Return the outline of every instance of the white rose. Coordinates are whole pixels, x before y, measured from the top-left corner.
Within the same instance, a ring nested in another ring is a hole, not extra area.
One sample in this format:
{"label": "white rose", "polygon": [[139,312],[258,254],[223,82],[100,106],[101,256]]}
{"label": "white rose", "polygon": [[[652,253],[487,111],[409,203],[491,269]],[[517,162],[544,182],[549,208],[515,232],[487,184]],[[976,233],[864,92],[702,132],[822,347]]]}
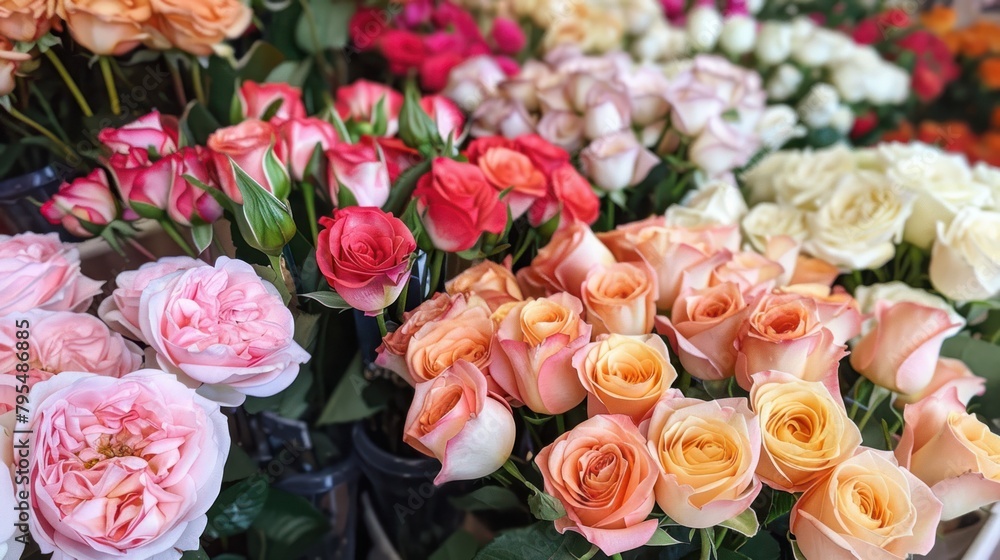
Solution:
{"label": "white rose", "polygon": [[716,180],[707,183],[698,189],[690,192],[685,198],[680,205],[673,205],[666,211],[666,225],[671,226],[691,228],[715,225],[731,225],[739,223],[741,218],[747,213],[747,206],[738,188],[728,181]]}
{"label": "white rose", "polygon": [[780,101],[788,99],[796,93],[803,80],[803,75],[794,65],[788,64],[781,64],[774,72],[768,80],[766,86],[766,91],[770,100],[776,101]]}
{"label": "white rose", "polygon": [[878,87],[875,82],[883,81],[881,76],[875,72],[880,68],[883,62],[876,51],[869,46],[863,46],[852,50],[850,56],[843,59],[832,65],[830,77],[830,81],[837,89],[841,97],[846,101],[853,103],[863,101],[869,97],[869,92],[873,86]]}
{"label": "white rose", "polygon": [[[887,301],[892,303],[907,302],[915,303],[944,310],[948,313],[951,323],[961,325],[953,330],[955,335],[966,323],[965,318],[957,312],[953,306],[942,298],[921,289],[914,288],[900,281],[887,282],[868,286],[858,286],[854,295],[862,313],[867,315],[875,313],[877,301]],[[875,321],[874,317],[870,317],[863,325],[862,334],[869,332]]]}
{"label": "white rose", "polygon": [[756,25],[756,20],[746,15],[734,15],[727,18],[724,23],[720,40],[720,46],[724,52],[734,57],[742,55],[754,48],[757,34]]}
{"label": "white rose", "polygon": [[755,14],[759,13],[764,6],[766,0],[748,0],[746,3],[746,7],[750,14]]}
{"label": "white rose", "polygon": [[885,175],[893,185],[917,194],[912,215],[908,221],[904,235],[905,240],[923,249],[928,249],[934,240],[938,222],[947,226],[959,211],[967,207],[983,208],[993,202],[989,187],[976,181],[964,156],[946,153],[935,148],[913,150],[908,157],[898,158],[889,165]]}
{"label": "white rose", "polygon": [[808,233],[806,223],[806,213],[792,206],[782,205],[771,203],[762,203],[752,207],[744,217],[741,223],[745,238],[756,251],[763,253],[766,249],[768,239],[780,235],[788,236],[800,242],[804,241]]}
{"label": "white rose", "polygon": [[775,179],[795,159],[801,157],[801,153],[797,151],[778,151],[766,155],[748,169],[743,172],[740,178],[748,192],[748,201],[751,206],[764,202],[770,202],[776,199],[777,194]]}
{"label": "white rose", "polygon": [[930,263],[930,280],[935,289],[954,301],[964,301],[990,298],[1000,293],[1000,212],[986,211],[975,208],[966,208],[958,213],[948,226],[938,223],[938,236],[933,246]]}
{"label": "white rose", "polygon": [[787,105],[777,104],[766,108],[756,126],[756,131],[764,146],[769,150],[776,150],[780,148],[791,139],[800,137],[806,134],[805,128],[800,125],[795,111]]}
{"label": "white rose", "polygon": [[792,25],[783,22],[773,21],[768,21],[761,26],[755,50],[756,59],[761,65],[772,66],[784,62],[791,53],[793,34]]}
{"label": "white rose", "polygon": [[493,57],[484,55],[470,58],[455,67],[448,76],[448,83],[443,94],[452,100],[467,113],[474,112],[486,99],[496,95],[499,84],[508,78]]}
{"label": "white rose", "polygon": [[901,239],[903,229],[912,209],[912,197],[895,189],[879,174],[863,171],[853,173],[844,177],[831,196],[808,220],[809,236],[803,246],[804,251],[843,269],[852,270],[877,268],[891,260]]}
{"label": "white rose", "polygon": [[670,35],[676,31],[664,21],[656,21],[639,37],[632,43],[632,53],[639,61],[646,62],[651,62],[661,60],[668,58],[667,53],[669,49],[671,41]]}
{"label": "white rose", "polygon": [[877,105],[896,104],[903,103],[909,97],[911,90],[909,74],[898,65],[883,61],[868,76],[878,76],[878,79],[867,80],[867,101]]}
{"label": "white rose", "polygon": [[653,23],[663,19],[662,6],[655,0],[621,0],[620,9],[622,11],[627,31],[630,35],[637,36],[647,32]]}
{"label": "white rose", "polygon": [[816,68],[826,65],[833,57],[836,39],[835,32],[819,27],[808,18],[799,16],[792,24],[793,36],[791,53],[792,59],[808,68]]}
{"label": "white rose", "polygon": [[841,104],[834,113],[829,125],[840,133],[845,135],[851,131],[855,121],[855,116],[853,111],[849,106]]}
{"label": "white rose", "polygon": [[689,12],[686,26],[689,42],[694,50],[706,52],[714,49],[721,35],[723,26],[722,16],[713,6],[701,5]]}
{"label": "white rose", "polygon": [[839,96],[836,89],[827,83],[816,83],[797,105],[797,110],[802,121],[811,128],[820,128],[829,125],[840,105]]}
{"label": "white rose", "polygon": [[803,210],[810,211],[820,209],[832,194],[839,183],[847,176],[851,175],[857,168],[851,149],[841,145],[836,145],[829,148],[814,151],[808,150],[797,152],[797,157],[790,157],[783,168],[776,171],[773,180],[776,201],[783,204],[791,205]]}
{"label": "white rose", "polygon": [[1000,209],[1000,168],[995,167],[982,162],[977,162],[973,168],[973,176],[975,180],[987,186],[990,190],[992,197],[991,203],[986,207],[992,210],[996,210]]}

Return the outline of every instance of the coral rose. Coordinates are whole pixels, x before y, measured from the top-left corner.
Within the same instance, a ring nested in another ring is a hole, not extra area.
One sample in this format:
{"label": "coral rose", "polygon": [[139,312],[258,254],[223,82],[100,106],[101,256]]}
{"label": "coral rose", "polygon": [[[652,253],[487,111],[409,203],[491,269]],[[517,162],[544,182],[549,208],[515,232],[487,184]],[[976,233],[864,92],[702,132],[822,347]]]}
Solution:
{"label": "coral rose", "polygon": [[480,169],[474,165],[440,157],[433,160],[430,172],[419,179],[412,196],[417,202],[417,211],[423,218],[423,224],[435,247],[445,252],[459,252],[472,248],[484,232],[499,234],[503,232],[507,224],[507,206],[499,199],[499,192],[490,184]]}
{"label": "coral rose", "polygon": [[523,295],[511,270],[512,257],[508,255],[503,264],[484,261],[464,271],[446,283],[446,293],[453,295],[462,294],[479,296],[485,300],[493,312],[504,304],[524,300]]}
{"label": "coral rose", "polygon": [[611,253],[598,239],[587,225],[579,222],[570,224],[556,232],[545,247],[541,249],[528,267],[518,271],[517,277],[524,293],[530,296],[539,296],[564,292],[580,297],[582,287],[590,270],[597,266],[614,264],[615,258]]}
{"label": "coral rose", "polygon": [[228,197],[238,204],[242,204],[243,199],[232,164],[236,165],[261,186],[280,200],[287,198],[289,186],[287,174],[282,171],[276,175],[268,171],[270,167],[265,161],[265,157],[272,157],[279,165],[274,167],[283,168],[274,151],[278,137],[276,128],[270,123],[249,118],[236,125],[219,129],[209,136],[207,143],[221,188]]}
{"label": "coral rose", "polygon": [[468,300],[466,305],[459,306],[425,324],[410,337],[405,356],[407,381],[414,384],[432,380],[441,374],[459,360],[467,361],[487,374],[493,359],[493,323],[491,319],[491,311],[481,298],[473,297]]}

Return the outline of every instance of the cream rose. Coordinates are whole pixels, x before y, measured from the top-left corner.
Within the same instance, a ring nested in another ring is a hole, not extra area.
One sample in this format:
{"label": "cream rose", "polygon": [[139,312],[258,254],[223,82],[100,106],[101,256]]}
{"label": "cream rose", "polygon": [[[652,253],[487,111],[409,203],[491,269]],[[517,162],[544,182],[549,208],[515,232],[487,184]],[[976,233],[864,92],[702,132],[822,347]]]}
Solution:
{"label": "cream rose", "polygon": [[577,351],[573,358],[573,365],[576,369],[581,383],[588,393],[588,416],[607,413],[628,415],[637,425],[648,413],[677,377],[677,372],[670,363],[669,353],[663,340],[655,335],[631,336],[613,334],[599,337],[597,341]]}
{"label": "cream rose", "polygon": [[586,312],[587,322],[593,326],[593,336],[611,333],[630,335],[638,335],[651,333],[655,316],[658,286],[655,273],[644,262],[626,263],[613,264],[595,268],[587,275],[581,290],[581,296]]}
{"label": "cream rose", "polygon": [[669,207],[666,212],[666,222],[668,226],[692,228],[706,226],[727,226],[739,223],[748,210],[742,195],[737,187],[728,181],[714,180],[689,193],[681,204]]}
{"label": "cream rose", "polygon": [[741,221],[744,237],[754,249],[761,252],[765,251],[770,238],[781,235],[785,235],[801,243],[807,236],[806,213],[793,206],[770,203],[760,203],[751,208]]}
{"label": "cream rose", "polygon": [[930,269],[930,279],[934,288],[952,300],[961,301],[990,298],[1000,292],[1000,212],[984,211],[973,208],[968,208],[959,212],[949,225],[938,224],[937,239],[931,252]]}
{"label": "cream rose", "polygon": [[463,294],[470,295],[475,295],[484,299],[493,311],[505,303],[523,300],[522,293],[515,277],[511,270],[511,257],[508,257],[502,265],[489,261],[485,261],[466,270],[446,283],[446,292],[451,295]]}

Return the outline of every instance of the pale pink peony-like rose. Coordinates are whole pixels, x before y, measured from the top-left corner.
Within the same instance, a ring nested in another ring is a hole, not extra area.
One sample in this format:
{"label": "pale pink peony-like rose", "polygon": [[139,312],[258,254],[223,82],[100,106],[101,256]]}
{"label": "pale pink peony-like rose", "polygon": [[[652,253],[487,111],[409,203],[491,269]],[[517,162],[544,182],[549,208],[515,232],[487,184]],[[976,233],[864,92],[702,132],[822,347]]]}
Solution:
{"label": "pale pink peony-like rose", "polygon": [[18,489],[30,492],[32,513],[30,520],[31,533],[44,553],[53,553],[53,560],[95,560],[111,558],[134,560],[177,560],[185,550],[196,550],[207,523],[206,514],[219,492],[230,441],[226,419],[216,404],[202,397],[169,374],[153,370],[139,370],[120,379],[75,372],[63,373],[35,386],[32,392],[32,412],[29,423],[18,424],[18,429],[31,431],[28,482]]}
{"label": "pale pink peony-like rose", "polygon": [[95,295],[99,294],[102,283],[81,275],[79,251],[73,245],[61,243],[56,233],[40,234],[28,232],[12,236],[0,235],[0,316],[37,309],[56,311],[84,311],[89,307]]}

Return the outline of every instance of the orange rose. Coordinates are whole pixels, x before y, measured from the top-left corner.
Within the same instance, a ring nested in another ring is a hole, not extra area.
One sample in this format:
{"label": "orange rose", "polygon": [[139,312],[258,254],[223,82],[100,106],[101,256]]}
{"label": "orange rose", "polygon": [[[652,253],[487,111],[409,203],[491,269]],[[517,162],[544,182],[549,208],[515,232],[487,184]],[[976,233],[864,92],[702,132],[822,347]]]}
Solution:
{"label": "orange rose", "polygon": [[492,358],[493,324],[490,317],[491,311],[481,299],[475,298],[466,308],[431,321],[419,329],[410,339],[405,358],[408,373],[413,382],[418,383],[435,378],[459,360],[465,360],[486,373]]}
{"label": "orange rose", "polygon": [[508,256],[503,265],[485,261],[464,271],[445,284],[447,293],[453,295],[462,294],[479,296],[487,302],[491,310],[495,311],[505,303],[523,300],[522,293],[511,270],[511,257]]}
{"label": "orange rose", "polygon": [[573,365],[576,369],[581,383],[588,393],[588,416],[607,413],[628,415],[638,425],[677,378],[677,372],[671,364],[667,347],[658,335],[629,336],[613,334],[602,337],[577,352],[573,358]]}
{"label": "orange rose", "polygon": [[546,195],[546,177],[532,162],[526,155],[504,147],[497,146],[488,149],[474,161],[482,171],[491,185],[500,190],[512,189],[505,198],[509,205],[513,218],[516,219],[525,213],[535,201]]}
{"label": "orange rose", "polygon": [[117,56],[129,52],[149,37],[145,27],[152,15],[152,11],[149,0],[64,0],[63,5],[66,23],[72,36],[76,41],[95,54]]}
{"label": "orange rose", "polygon": [[155,38],[153,42],[158,49],[163,43],[199,56],[207,56],[212,54],[215,47],[226,39],[233,39],[241,36],[250,24],[253,13],[249,6],[238,0],[150,0],[155,14],[152,22],[153,26],[160,36]]}
{"label": "orange rose", "polygon": [[546,246],[541,249],[530,265],[517,273],[517,279],[524,293],[532,298],[563,292],[569,293],[579,298],[583,284],[590,270],[597,266],[612,264],[615,260],[614,256],[595,236],[588,225],[577,222],[568,225],[557,231]]}
{"label": "orange rose", "polygon": [[986,87],[990,89],[1000,89],[1000,57],[994,57],[983,60],[980,64],[978,69],[980,78]]}
{"label": "orange rose", "polygon": [[656,312],[657,286],[655,274],[643,263],[616,263],[595,268],[590,271],[583,285],[581,298],[586,309],[587,322],[594,326],[593,333],[595,337],[601,334],[614,333],[628,335],[637,335],[651,333]]}
{"label": "orange rose", "polygon": [[12,41],[32,42],[36,40],[47,33],[51,28],[54,15],[47,0],[0,0],[0,36],[6,37]]}
{"label": "orange rose", "polygon": [[938,5],[926,11],[921,16],[921,21],[926,28],[938,35],[943,35],[955,28],[956,20],[956,14],[954,10],[946,6]]}

